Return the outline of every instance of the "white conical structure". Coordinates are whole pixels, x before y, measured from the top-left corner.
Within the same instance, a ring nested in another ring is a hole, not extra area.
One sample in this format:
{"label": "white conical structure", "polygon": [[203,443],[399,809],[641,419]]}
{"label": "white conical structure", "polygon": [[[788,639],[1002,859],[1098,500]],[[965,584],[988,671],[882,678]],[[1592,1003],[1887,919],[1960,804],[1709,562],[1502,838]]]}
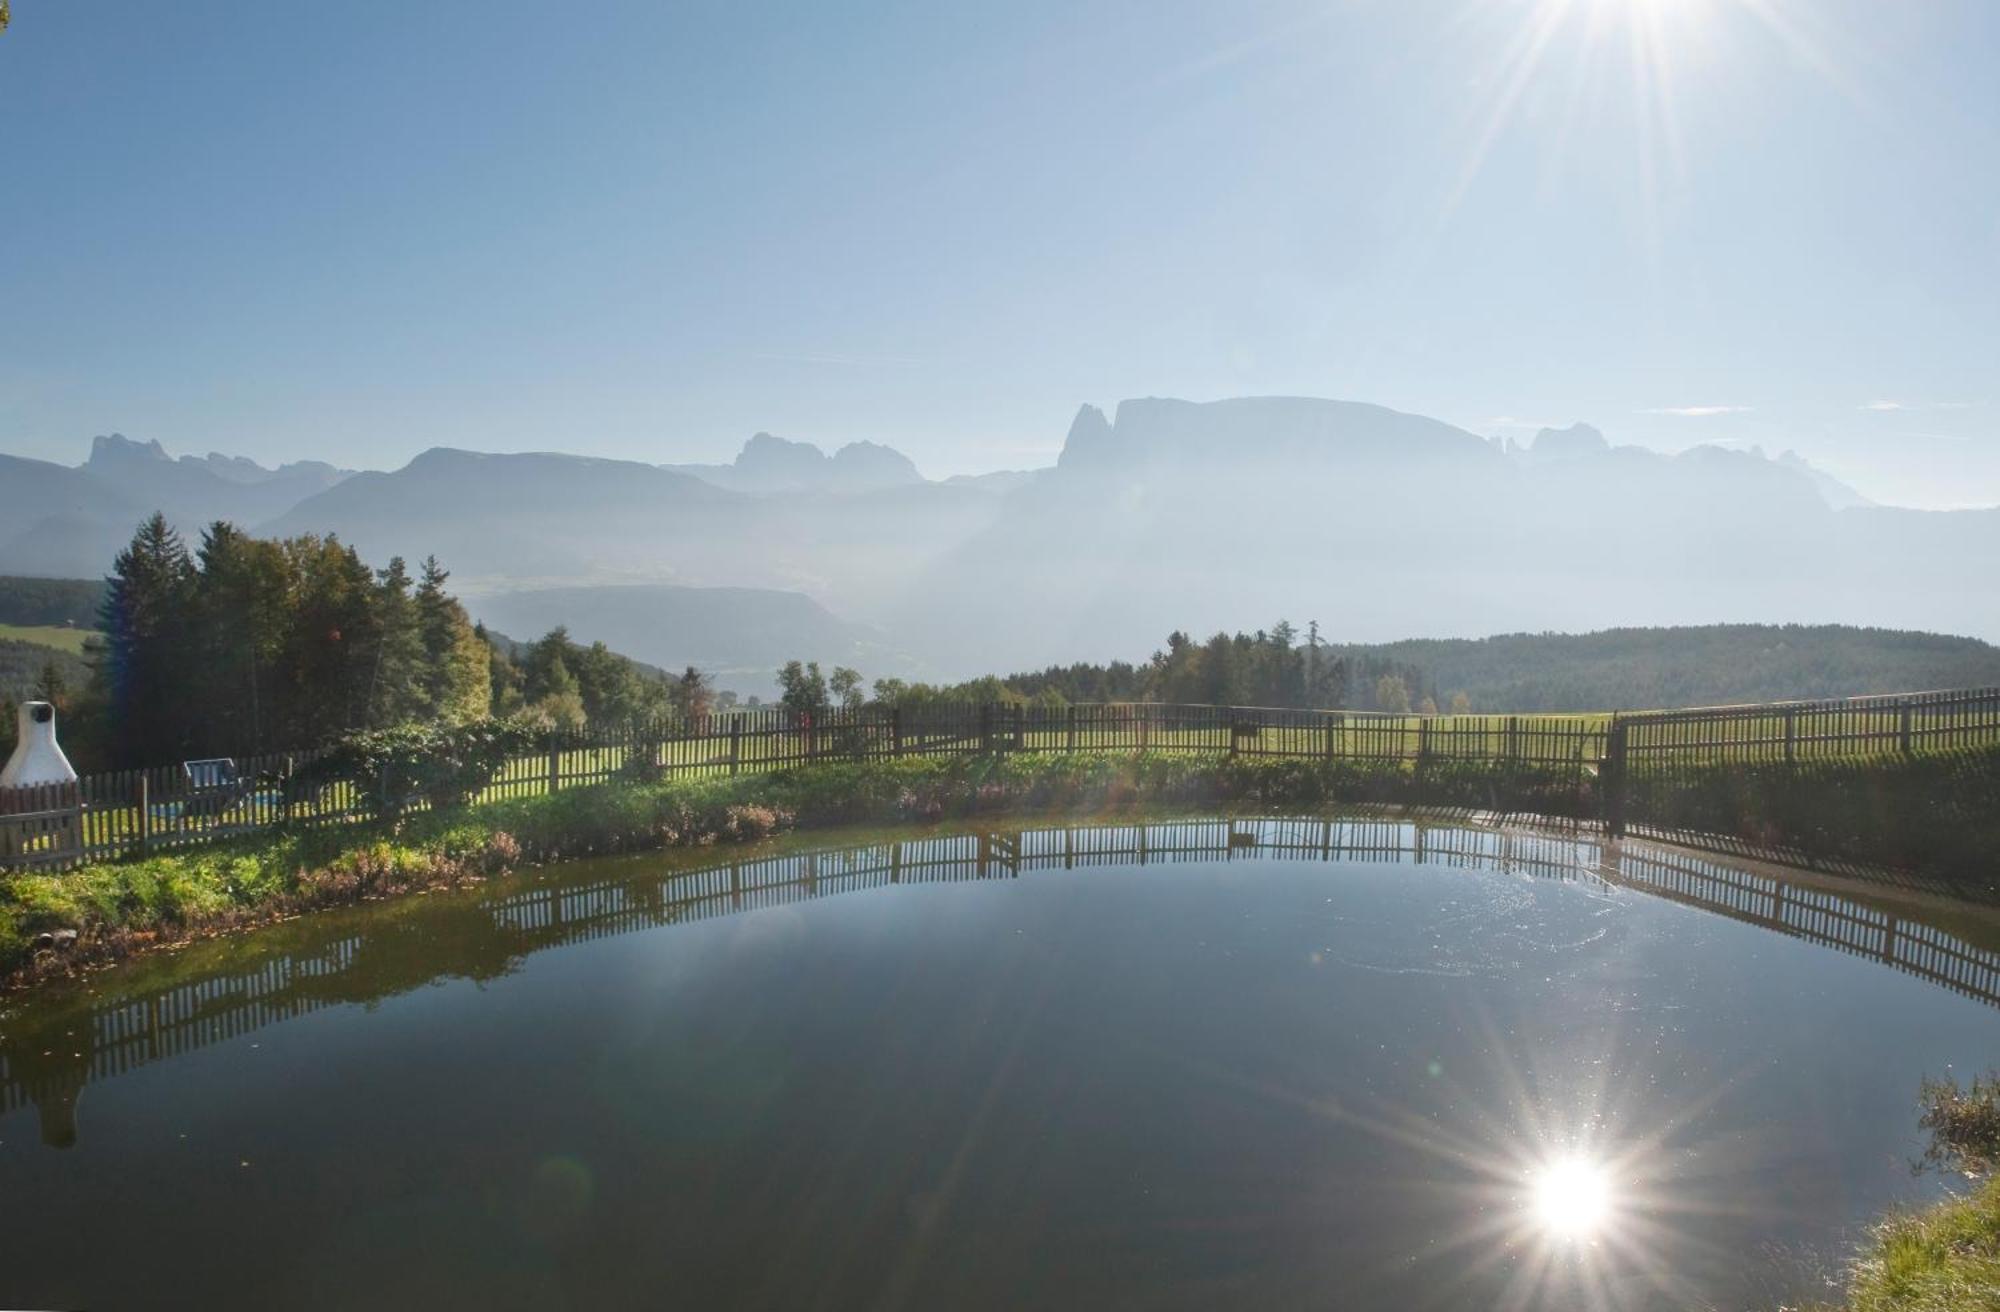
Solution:
{"label": "white conical structure", "polygon": [[4,769],[0,769],[0,789],[74,783],[78,776],[58,744],[55,729],[55,707],[48,702],[32,701],[21,704],[17,713],[17,744]]}

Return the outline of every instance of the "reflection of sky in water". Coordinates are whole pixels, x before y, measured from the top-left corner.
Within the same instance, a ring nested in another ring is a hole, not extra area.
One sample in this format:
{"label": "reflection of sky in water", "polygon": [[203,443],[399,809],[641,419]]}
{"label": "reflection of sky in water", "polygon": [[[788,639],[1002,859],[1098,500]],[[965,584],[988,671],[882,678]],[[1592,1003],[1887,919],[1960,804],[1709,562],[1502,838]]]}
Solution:
{"label": "reflection of sky in water", "polygon": [[[1614,887],[1404,861],[1281,861],[1239,851],[1231,859],[1032,870],[1016,878],[825,897],[533,952],[495,927],[509,889],[350,912],[204,949],[219,971],[340,941],[352,964],[312,987],[355,999],[90,1082],[77,1101],[74,1147],[42,1148],[32,1106],[0,1120],[0,1170],[24,1199],[0,1238],[9,1298],[35,1304],[486,1306],[1018,1306],[1669,1307],[1796,1300],[1883,1206],[1935,1187],[1910,1175],[1918,1078],[1986,1064],[2000,1034],[2000,1012],[1860,958]],[[621,863],[560,875],[568,916],[645,906],[644,887],[602,887]],[[874,858],[824,857],[813,887],[830,893]],[[0,1028],[10,1042],[36,1033],[32,1008]],[[103,1235],[118,1236],[120,1263],[98,1261]]]}

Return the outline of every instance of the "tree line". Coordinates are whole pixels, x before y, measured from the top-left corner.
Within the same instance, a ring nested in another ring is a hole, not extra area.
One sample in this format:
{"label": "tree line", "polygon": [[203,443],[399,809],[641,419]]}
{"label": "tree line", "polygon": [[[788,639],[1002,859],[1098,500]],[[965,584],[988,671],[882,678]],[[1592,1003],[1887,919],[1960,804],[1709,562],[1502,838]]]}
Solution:
{"label": "tree line", "polygon": [[[191,550],[162,514],[142,523],[105,582],[87,676],[77,684],[51,659],[23,692],[60,708],[64,746],[80,769],[126,768],[211,756],[240,756],[316,747],[353,733],[414,723],[461,724],[491,716],[516,717],[562,727],[711,712],[718,696],[698,669],[671,678],[595,644],[580,646],[560,627],[534,643],[518,644],[477,627],[446,587],[449,574],[433,557],[412,573],[400,556],[377,569],[332,536],[256,539],[229,522],[215,522]],[[0,695],[0,749],[12,750],[16,709],[10,697]]]}
{"label": "tree line", "polygon": [[1046,703],[1146,701],[1320,708],[1399,713],[1583,713],[1883,694],[1929,689],[2000,686],[2000,647],[1967,637],[1838,625],[1720,625],[1614,629],[1585,634],[1512,634],[1479,639],[1428,639],[1379,644],[1332,644],[1281,621],[1265,631],[1214,634],[1202,642],[1177,631],[1146,661],[1081,662],[945,684],[878,679],[866,693],[858,673],[839,669],[820,679],[816,667],[795,662],[779,673],[783,705],[799,711],[838,705],[918,705],[930,702]]}
{"label": "tree line", "polygon": [[1351,650],[1338,650],[1320,642],[1315,628],[1302,638],[1296,627],[1282,620],[1267,631],[1218,633],[1201,642],[1177,630],[1147,662],[1072,663],[1030,672],[941,684],[882,677],[868,686],[858,671],[842,666],[824,675],[817,663],[793,660],[777,671],[781,705],[796,714],[821,713],[830,708],[909,707],[950,702],[1061,705],[1074,703],[1157,702],[1428,713],[1470,710],[1469,698],[1462,691],[1441,695],[1429,673],[1413,663]]}

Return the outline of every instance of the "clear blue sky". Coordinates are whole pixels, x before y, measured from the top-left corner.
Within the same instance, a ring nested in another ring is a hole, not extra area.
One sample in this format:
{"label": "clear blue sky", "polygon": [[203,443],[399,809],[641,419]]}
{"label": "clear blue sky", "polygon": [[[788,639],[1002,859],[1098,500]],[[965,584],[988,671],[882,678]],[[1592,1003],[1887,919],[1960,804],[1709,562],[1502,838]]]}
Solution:
{"label": "clear blue sky", "polygon": [[393,467],[428,445],[574,450],[662,461],[724,457],[757,428],[828,444],[869,437],[903,447],[932,475],[1046,462],[1078,403],[1141,395],[1311,394],[1375,401],[1488,431],[1579,419],[1662,448],[1715,440],[1797,447],[1873,490],[1913,500],[2000,502],[2000,5],[1990,0],[1330,0],[805,4],[360,2],[17,0],[0,52],[6,159],[0,186],[0,450],[74,462],[97,431],[158,438],[170,448]]}

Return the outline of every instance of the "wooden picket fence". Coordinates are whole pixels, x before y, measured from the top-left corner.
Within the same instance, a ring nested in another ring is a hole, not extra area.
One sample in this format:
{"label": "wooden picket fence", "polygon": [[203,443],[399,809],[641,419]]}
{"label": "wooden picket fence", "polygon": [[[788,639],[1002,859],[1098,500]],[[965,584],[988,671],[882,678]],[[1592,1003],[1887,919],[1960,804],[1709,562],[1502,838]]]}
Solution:
{"label": "wooden picket fence", "polygon": [[[742,773],[827,761],[1014,752],[1141,752],[1358,761],[1407,766],[1420,779],[1437,762],[1509,763],[1592,778],[1611,833],[1623,832],[1625,784],[1633,778],[1726,764],[1792,764],[2000,746],[2000,688],[1897,696],[1610,715],[1419,715],[1153,703],[1047,705],[959,704],[830,710],[813,716],[768,709],[549,734],[533,751],[511,759],[493,777],[477,800],[532,796],[623,777]],[[350,824],[375,816],[362,789],[310,769],[317,752],[238,758],[233,778],[217,786],[177,766],[92,774],[66,785],[0,790],[0,869],[65,868],[102,860],[190,847],[287,825]]]}

